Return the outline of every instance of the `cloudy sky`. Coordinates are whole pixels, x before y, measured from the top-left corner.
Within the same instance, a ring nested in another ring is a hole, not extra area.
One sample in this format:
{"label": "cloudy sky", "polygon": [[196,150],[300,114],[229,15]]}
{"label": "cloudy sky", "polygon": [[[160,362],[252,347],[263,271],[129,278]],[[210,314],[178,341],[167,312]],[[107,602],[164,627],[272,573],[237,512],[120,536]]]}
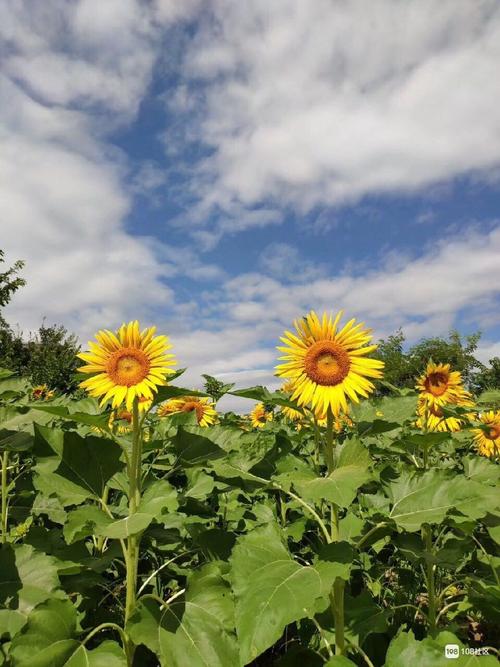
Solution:
{"label": "cloudy sky", "polygon": [[42,322],[62,323],[85,341],[99,328],[113,328],[136,317],[170,335],[181,366],[190,366],[186,381],[195,385],[201,371],[219,375],[242,384],[273,383],[274,346],[283,329],[308,309],[344,310],[372,326],[378,338],[402,327],[409,342],[457,328],[464,333],[482,330],[482,359],[500,354],[500,76],[500,3],[496,0],[272,0],[3,0],[0,12],[0,244],[10,261],[24,259],[27,284],[8,308],[7,319],[27,332]]}

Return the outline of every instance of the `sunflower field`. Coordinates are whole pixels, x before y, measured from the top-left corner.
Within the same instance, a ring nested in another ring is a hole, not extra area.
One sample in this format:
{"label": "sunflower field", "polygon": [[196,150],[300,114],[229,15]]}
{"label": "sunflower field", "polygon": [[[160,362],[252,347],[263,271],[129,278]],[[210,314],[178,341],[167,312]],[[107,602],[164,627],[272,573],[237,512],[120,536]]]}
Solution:
{"label": "sunflower field", "polygon": [[[500,416],[498,397],[493,391],[473,398],[455,369],[429,360],[413,390],[400,390],[384,381],[383,363],[375,358],[369,329],[353,320],[310,312],[282,337],[275,372],[284,384],[275,392],[260,386],[236,391],[228,384],[214,396],[182,386],[182,369],[168,338],[131,321],[116,332],[101,330],[80,356],[79,382],[87,397],[75,399],[0,370],[1,542],[0,553],[0,665],[7,667],[266,667],[408,667],[468,666],[491,667],[498,664],[500,615],[500,498],[499,494]],[[257,402],[249,416],[218,411],[216,400],[225,392]],[[392,393],[380,397],[379,386]]]}

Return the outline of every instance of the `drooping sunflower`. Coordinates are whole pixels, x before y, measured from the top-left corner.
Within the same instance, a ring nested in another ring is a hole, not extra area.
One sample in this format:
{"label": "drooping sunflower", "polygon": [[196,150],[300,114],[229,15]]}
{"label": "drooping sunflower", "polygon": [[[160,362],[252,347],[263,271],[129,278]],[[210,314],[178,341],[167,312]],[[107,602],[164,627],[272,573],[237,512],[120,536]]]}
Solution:
{"label": "drooping sunflower", "polygon": [[436,364],[430,360],[427,366],[425,373],[417,380],[416,388],[420,393],[420,398],[426,401],[430,407],[452,404],[458,400],[464,391],[460,372],[456,371],[451,371],[450,364]]}
{"label": "drooping sunflower", "polygon": [[264,428],[265,424],[273,419],[273,413],[271,410],[267,410],[263,403],[258,403],[254,408],[250,414],[250,418],[252,427],[257,428]]}
{"label": "drooping sunflower", "polygon": [[[457,432],[462,428],[466,420],[473,417],[473,413],[466,413],[463,418],[455,417],[445,417],[441,406],[434,404],[430,404],[425,397],[420,396],[417,405],[417,415],[416,426],[421,429],[425,428],[429,431],[444,432]],[[470,392],[463,390],[454,398],[453,402],[446,404],[452,407],[473,407],[474,404]]]}
{"label": "drooping sunflower", "polygon": [[286,346],[277,349],[285,354],[278,359],[285,361],[276,367],[276,375],[293,380],[294,388],[291,398],[303,406],[309,405],[316,412],[326,414],[329,407],[336,416],[348,410],[348,399],[359,403],[359,397],[367,397],[375,389],[370,379],[381,378],[384,365],[382,361],[366,357],[378,347],[368,344],[371,340],[371,331],[364,328],[363,322],[356,324],[356,319],[351,319],[339,330],[339,322],[342,315],[342,310],[334,318],[325,312],[321,318],[312,310],[308,315],[294,322],[296,333],[287,331],[281,339]]}
{"label": "drooping sunflower", "polygon": [[478,453],[484,456],[491,457],[500,456],[500,411],[487,411],[480,416],[480,420],[486,428],[482,429],[478,428],[472,430],[474,434],[474,439]]}
{"label": "drooping sunflower", "polygon": [[122,325],[116,333],[106,330],[99,331],[96,335],[97,342],[89,342],[89,351],[77,355],[87,363],[79,368],[80,372],[92,374],[90,378],[80,384],[92,397],[101,397],[101,406],[111,400],[113,407],[117,408],[124,402],[130,412],[135,397],[152,400],[158,386],[165,385],[167,376],[173,372],[169,367],[175,365],[175,357],[167,351],[172,347],[167,336],[155,336],[156,326],[140,331],[138,321],[133,321]]}
{"label": "drooping sunflower", "polygon": [[185,396],[173,399],[159,406],[157,413],[159,417],[165,417],[171,414],[181,412],[195,412],[196,414],[198,425],[202,427],[207,427],[213,425],[217,418],[217,413],[214,407],[215,403],[211,402],[209,398],[205,397],[189,396]]}

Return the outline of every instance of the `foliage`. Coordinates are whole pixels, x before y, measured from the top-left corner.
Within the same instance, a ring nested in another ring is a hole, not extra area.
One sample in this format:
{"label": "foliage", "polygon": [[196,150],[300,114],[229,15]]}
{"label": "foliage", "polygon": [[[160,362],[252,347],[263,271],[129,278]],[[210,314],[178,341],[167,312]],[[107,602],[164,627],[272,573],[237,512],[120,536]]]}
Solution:
{"label": "foliage", "polygon": [[203,374],[202,376],[205,380],[204,385],[204,389],[207,394],[211,397],[215,404],[217,402],[221,399],[220,398],[232,389],[234,385],[233,383],[226,384],[219,380],[214,377],[207,374]]}
{"label": "foliage", "polygon": [[[455,664],[487,666],[495,664],[494,649],[498,644],[500,509],[498,497],[499,464],[478,456],[469,433],[424,433],[414,427],[416,395],[375,397],[352,410],[353,423],[336,435],[331,470],[324,458],[325,429],[305,425],[299,430],[281,420],[252,431],[232,414],[213,427],[201,428],[190,412],[159,418],[154,407],[144,418],[142,451],[139,458],[140,501],[131,511],[128,475],[134,450],[133,434],[115,434],[106,413],[92,400],[61,395],[48,403],[31,401],[29,384],[5,371],[0,371],[0,466],[2,470],[2,543],[0,547],[0,664],[6,667],[51,666],[221,667],[311,665],[390,667],[417,664],[433,667],[445,664],[444,646],[456,643],[461,653]],[[282,394],[257,387],[235,392],[276,407],[291,404]],[[131,560],[130,544],[137,553],[137,584],[129,615],[125,566]],[[185,394],[188,390],[171,385],[161,388],[157,401]],[[332,603],[331,590],[343,591],[343,609]],[[346,650],[333,654],[342,625]],[[488,646],[489,656],[478,654]]]}
{"label": "foliage", "polygon": [[[64,392],[75,392],[78,386],[74,376],[78,363],[75,355],[80,350],[76,336],[69,334],[65,327],[59,325],[47,326],[43,323],[36,334],[25,340],[21,332],[15,332],[8,324],[0,312],[0,366],[14,371],[21,376],[28,377],[33,385],[46,385],[53,390]],[[24,266],[24,261],[17,260],[7,271],[0,273],[0,308],[7,305],[16,291],[26,284],[25,280],[17,275]],[[0,263],[4,262],[4,252],[0,249]]]}
{"label": "foliage", "polygon": [[[494,357],[489,363],[489,368],[474,357],[481,334],[477,333],[462,337],[457,331],[452,331],[447,339],[440,337],[427,338],[414,345],[405,351],[405,335],[399,330],[387,338],[379,341],[375,356],[385,362],[384,375],[385,382],[400,388],[414,388],[417,378],[422,374],[429,359],[437,363],[449,363],[453,369],[460,372],[466,386],[477,393],[489,389],[500,388],[500,359]],[[390,393],[390,388],[382,382],[380,393]]]}

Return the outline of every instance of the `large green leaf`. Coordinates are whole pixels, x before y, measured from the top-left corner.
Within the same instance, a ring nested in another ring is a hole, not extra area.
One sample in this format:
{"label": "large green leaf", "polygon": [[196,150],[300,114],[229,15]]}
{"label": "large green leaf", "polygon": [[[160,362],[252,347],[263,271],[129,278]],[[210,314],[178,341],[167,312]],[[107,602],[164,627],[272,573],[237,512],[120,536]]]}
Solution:
{"label": "large green leaf", "polygon": [[392,502],[392,507],[389,513],[389,517],[394,520],[399,527],[409,531],[415,531],[420,529],[423,523],[433,524],[442,522],[446,515],[451,511],[455,514],[457,518],[461,515],[471,519],[476,519],[481,517],[498,505],[498,497],[493,488],[468,479],[461,475],[456,475],[440,470],[431,470],[424,473],[416,473],[404,472],[396,481],[389,484],[387,488]]}
{"label": "large green leaf", "polygon": [[72,411],[70,406],[47,406],[36,403],[30,406],[31,408],[60,418],[69,421],[81,424],[98,427],[104,429],[108,429],[109,413],[95,414],[89,414],[84,412]]}
{"label": "large green leaf", "polygon": [[20,452],[25,451],[31,448],[33,444],[33,436],[29,433],[21,431],[12,431],[5,429],[0,429],[0,450],[6,450],[16,452]]}
{"label": "large green leaf", "polygon": [[[69,483],[70,488],[88,498],[101,498],[106,485],[113,475],[124,468],[125,463],[121,460],[122,452],[121,447],[112,440],[95,436],[82,437],[75,432],[69,431],[63,432],[36,425],[35,450],[39,458],[37,469],[42,476],[52,472],[56,480],[60,478]],[[56,485],[55,492],[60,492]]]}
{"label": "large green leaf", "polygon": [[207,393],[205,392],[174,386],[170,385],[158,387],[157,392],[153,400],[153,406],[165,401],[175,398],[186,396],[191,396],[206,397]]}
{"label": "large green leaf", "polygon": [[100,508],[95,505],[84,505],[68,513],[66,521],[63,530],[64,537],[67,543],[71,544],[84,538],[96,534],[97,530],[109,525],[112,521]]}
{"label": "large green leaf", "polygon": [[416,407],[416,396],[412,395],[407,396],[393,397],[385,397],[378,399],[366,400],[352,406],[352,414],[355,422],[368,422],[373,421],[378,417],[388,421],[402,423],[407,420],[414,418]]}
{"label": "large green leaf", "polygon": [[83,645],[79,646],[67,662],[64,663],[65,667],[127,667],[127,661],[122,648],[116,642],[110,641],[105,641],[93,650],[89,650]]}
{"label": "large green leaf", "polygon": [[78,646],[78,642],[72,639],[75,633],[77,613],[75,608],[70,601],[51,599],[35,608],[29,615],[27,624],[12,642],[10,653],[13,667],[62,667]]}
{"label": "large green leaf", "polygon": [[[451,664],[457,667],[496,667],[499,661],[493,655],[483,656],[466,655],[464,646],[456,636],[450,632],[440,632],[435,639],[428,637],[420,641],[416,640],[412,631],[408,632],[401,632],[394,638],[389,646],[386,657],[385,667],[403,667],[415,665],[419,667],[447,667]],[[446,645],[458,646],[458,657],[449,658],[445,657]]]}
{"label": "large green leaf", "polygon": [[144,491],[141,500],[138,510],[139,512],[151,515],[154,519],[160,519],[163,514],[175,511],[178,507],[177,490],[167,480],[155,480],[147,483]]}
{"label": "large green leaf", "polygon": [[358,440],[348,440],[339,451],[337,457],[337,464],[332,473],[325,477],[315,477],[303,482],[297,480],[294,485],[299,493],[303,498],[317,502],[327,500],[336,504],[341,507],[348,507],[356,496],[358,488],[371,479],[369,468],[370,458],[366,449]]}
{"label": "large green leaf", "polygon": [[324,545],[319,552],[313,566],[320,576],[321,580],[321,598],[316,601],[315,609],[319,612],[329,605],[329,595],[332,589],[334,583],[337,578],[348,580],[350,576],[354,555],[353,548],[346,542],[336,542],[330,544]]}
{"label": "large green leaf", "polygon": [[16,609],[25,614],[30,612],[36,605],[48,599],[52,593],[59,585],[58,571],[56,559],[36,551],[29,545],[12,546],[3,544],[0,550],[0,604],[4,607]]}
{"label": "large green leaf", "polygon": [[264,403],[292,408],[303,413],[303,408],[297,405],[296,403],[285,397],[284,393],[278,392],[269,392],[268,388],[258,385],[257,386],[228,392],[229,395],[255,400]]}
{"label": "large green leaf", "polygon": [[27,617],[17,610],[5,609],[0,609],[0,640],[3,638],[12,638],[20,631],[27,621]]}
{"label": "large green leaf", "polygon": [[236,667],[240,664],[236,639],[234,632],[234,607],[229,587],[223,576],[223,563],[215,562],[206,565],[190,577],[185,597],[177,599],[161,610],[156,601],[140,600],[127,626],[127,630],[135,644],[143,643],[158,655],[162,666],[168,667]]}
{"label": "large green leaf", "polygon": [[196,465],[203,462],[224,456],[224,451],[230,450],[233,437],[239,437],[242,432],[231,433],[232,430],[221,427],[213,427],[209,429],[194,426],[196,427],[179,427],[176,435],[172,438],[172,442],[174,449],[178,455],[180,461],[185,465]]}
{"label": "large green leaf", "polygon": [[145,530],[149,525],[153,518],[151,514],[140,513],[138,512],[127,517],[110,523],[106,525],[102,525],[96,528],[96,534],[117,539],[122,539],[139,533]]}
{"label": "large green leaf", "polygon": [[320,575],[312,566],[302,566],[294,560],[282,541],[279,528],[273,523],[262,528],[258,528],[239,538],[232,554],[230,576],[236,600],[236,625],[240,646],[241,660],[243,664],[249,663],[278,640],[287,625],[308,615],[307,609],[311,607],[313,602],[322,592],[322,580]]}

